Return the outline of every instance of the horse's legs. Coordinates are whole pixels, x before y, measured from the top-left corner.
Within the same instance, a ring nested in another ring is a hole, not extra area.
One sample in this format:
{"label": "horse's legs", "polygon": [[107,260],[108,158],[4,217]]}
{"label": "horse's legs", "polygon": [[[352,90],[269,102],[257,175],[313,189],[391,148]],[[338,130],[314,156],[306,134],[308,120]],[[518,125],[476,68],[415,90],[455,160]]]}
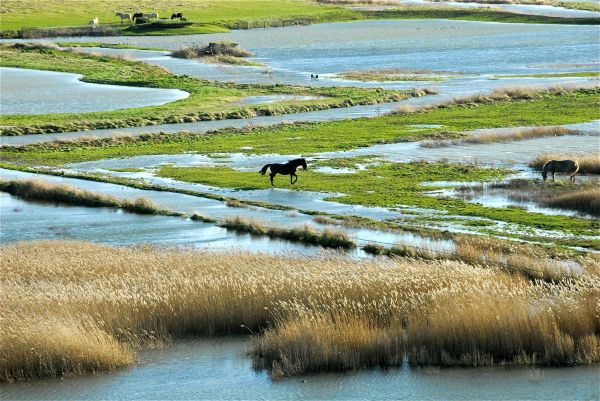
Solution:
{"label": "horse's legs", "polygon": [[[294,173],[293,172],[290,176],[290,181],[292,185],[296,183],[298,179],[298,176]],[[295,180],[292,181],[293,177],[295,177]]]}
{"label": "horse's legs", "polygon": [[552,175],[552,180],[554,183],[555,179],[555,173],[553,170]]}
{"label": "horse's legs", "polygon": [[276,174],[277,173],[270,173],[270,177],[271,185],[274,186],[274,181],[273,181]]}

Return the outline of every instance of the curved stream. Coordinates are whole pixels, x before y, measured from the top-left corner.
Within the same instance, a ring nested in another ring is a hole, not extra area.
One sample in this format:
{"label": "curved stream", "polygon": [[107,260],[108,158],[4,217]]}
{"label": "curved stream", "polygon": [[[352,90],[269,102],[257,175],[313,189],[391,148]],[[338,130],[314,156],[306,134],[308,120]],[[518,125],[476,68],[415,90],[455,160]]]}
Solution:
{"label": "curved stream", "polygon": [[148,88],[89,83],[81,81],[82,75],[69,73],[16,68],[0,67],[0,90],[1,110],[2,114],[29,114],[74,113],[104,111],[160,105],[187,98],[189,93],[176,89],[170,89]]}

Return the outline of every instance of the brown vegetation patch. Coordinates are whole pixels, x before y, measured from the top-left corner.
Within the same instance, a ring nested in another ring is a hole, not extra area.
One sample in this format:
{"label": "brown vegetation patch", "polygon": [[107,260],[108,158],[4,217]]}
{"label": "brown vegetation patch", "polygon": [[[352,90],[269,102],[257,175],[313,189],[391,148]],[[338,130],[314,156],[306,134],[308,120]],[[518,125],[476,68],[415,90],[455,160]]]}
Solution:
{"label": "brown vegetation patch", "polygon": [[578,173],[591,174],[600,174],[600,153],[596,152],[597,153],[580,154],[576,155],[572,154],[542,154],[529,164],[529,166],[537,170],[541,171],[544,164],[550,160],[566,160],[568,159],[577,161],[579,165],[579,169]]}
{"label": "brown vegetation patch", "polygon": [[278,377],[311,371],[340,370],[397,365],[405,352],[411,364],[468,365],[507,363],[566,364],[598,362],[600,278],[587,273],[559,284],[538,282],[487,267],[477,267],[454,261],[424,261],[403,258],[359,261],[330,256],[308,258],[250,254],[245,252],[218,253],[193,249],[163,249],[145,246],[125,248],[78,242],[48,241],[23,243],[0,247],[0,291],[3,295],[0,305],[0,381],[5,381],[115,368],[131,362],[136,347],[173,336],[211,334],[262,333],[250,351],[258,367],[265,367]]}

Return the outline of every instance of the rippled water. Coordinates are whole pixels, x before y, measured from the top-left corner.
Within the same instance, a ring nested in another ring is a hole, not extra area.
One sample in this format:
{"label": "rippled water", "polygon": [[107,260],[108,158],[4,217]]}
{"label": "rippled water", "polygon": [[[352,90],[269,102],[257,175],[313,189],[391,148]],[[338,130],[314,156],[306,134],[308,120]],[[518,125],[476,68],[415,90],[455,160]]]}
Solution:
{"label": "rippled water", "polygon": [[[210,35],[94,38],[105,42],[172,49],[220,40],[233,41],[254,52],[258,61],[269,65],[270,74],[264,74],[265,68],[210,65],[188,60],[165,58],[166,54],[136,50],[104,49],[107,53],[125,54],[160,64],[177,73],[199,76],[210,79],[244,82],[280,82],[319,85],[348,84],[334,78],[330,75],[346,71],[385,68],[425,69],[481,75],[488,74],[519,74],[556,72],[556,68],[548,68],[545,64],[570,63],[600,63],[600,59],[596,50],[600,34],[595,26],[584,26],[488,23],[483,22],[437,20],[374,20],[343,23],[321,24],[297,27],[259,29]],[[414,82],[402,84],[387,82],[375,86],[396,87],[416,86]],[[319,73],[319,80],[310,80],[310,73]],[[75,41],[89,41],[91,38],[68,38]],[[452,85],[454,79],[434,85]],[[373,86],[373,83],[352,82],[357,85]]]}
{"label": "rippled water", "polygon": [[595,400],[599,398],[599,366],[587,366],[560,368],[500,367],[469,369],[414,369],[406,365],[397,369],[309,375],[282,381],[271,381],[265,372],[257,372],[252,369],[250,360],[245,356],[246,342],[244,338],[230,337],[217,339],[191,339],[177,342],[162,350],[144,352],[139,365],[108,374],[104,373],[61,380],[35,380],[26,382],[0,385],[0,399],[94,399],[128,399],[212,399],[294,400],[309,399],[345,400],[355,399],[400,400],[438,399],[457,400],[506,400],[517,399],[540,400]]}
{"label": "rippled water", "polygon": [[117,110],[118,109],[160,105],[189,97],[189,93],[175,89],[145,88],[87,83],[80,80],[81,75],[68,73],[12,68],[0,67],[0,92],[1,110],[3,114],[36,114],[59,113],[72,113]]}

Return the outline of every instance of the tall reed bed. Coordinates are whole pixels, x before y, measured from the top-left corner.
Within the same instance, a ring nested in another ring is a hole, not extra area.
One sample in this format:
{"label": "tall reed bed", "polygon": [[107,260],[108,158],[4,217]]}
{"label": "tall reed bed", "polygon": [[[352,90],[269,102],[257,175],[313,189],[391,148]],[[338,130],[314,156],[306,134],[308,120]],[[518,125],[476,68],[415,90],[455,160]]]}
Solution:
{"label": "tall reed bed", "polygon": [[413,364],[466,365],[509,363],[569,364],[598,362],[600,278],[589,274],[557,284],[535,282],[494,269],[473,266],[453,261],[421,261],[412,259],[352,260],[327,255],[315,258],[274,256],[237,252],[219,253],[189,249],[162,249],[145,246],[122,248],[79,242],[48,242],[19,243],[0,247],[0,293],[0,381],[6,381],[116,368],[131,363],[138,347],[174,336],[256,332],[250,351],[257,367],[267,368],[277,378],[312,371],[339,370],[398,365],[405,354]]}
{"label": "tall reed bed", "polygon": [[276,239],[284,239],[289,241],[312,245],[319,245],[327,248],[344,249],[356,248],[355,242],[350,239],[346,232],[331,228],[327,228],[323,230],[319,230],[312,226],[307,224],[297,227],[293,227],[289,228],[273,226],[267,226],[263,222],[240,216],[233,216],[225,219],[219,226],[240,233],[246,233],[257,236],[266,236]]}
{"label": "tall reed bed", "polygon": [[562,160],[569,159],[576,160],[579,165],[579,173],[596,174],[600,174],[600,154],[596,153],[580,154],[577,155],[571,154],[546,153],[539,156],[528,165],[537,170],[541,170],[545,163],[550,160]]}
{"label": "tall reed bed", "polygon": [[0,180],[0,190],[23,199],[32,201],[49,202],[91,207],[116,207],[133,213],[146,214],[177,215],[178,213],[171,212],[160,207],[150,200],[143,197],[138,197],[132,200],[130,199],[119,198],[111,195],[89,191],[67,184],[59,184],[39,179],[28,179],[26,180],[14,180],[6,181]]}

